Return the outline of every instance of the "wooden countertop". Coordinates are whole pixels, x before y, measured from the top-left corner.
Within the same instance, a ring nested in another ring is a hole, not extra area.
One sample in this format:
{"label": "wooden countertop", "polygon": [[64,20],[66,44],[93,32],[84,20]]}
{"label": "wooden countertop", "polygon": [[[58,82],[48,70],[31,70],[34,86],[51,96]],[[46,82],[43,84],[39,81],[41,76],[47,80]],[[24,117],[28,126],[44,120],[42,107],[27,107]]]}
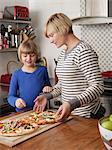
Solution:
{"label": "wooden countertop", "polygon": [[29,139],[11,148],[7,146],[0,144],[0,150],[106,150],[100,137],[100,136],[97,125],[97,120],[91,119],[87,119],[75,116],[72,120],[69,121],[51,129],[39,135]]}

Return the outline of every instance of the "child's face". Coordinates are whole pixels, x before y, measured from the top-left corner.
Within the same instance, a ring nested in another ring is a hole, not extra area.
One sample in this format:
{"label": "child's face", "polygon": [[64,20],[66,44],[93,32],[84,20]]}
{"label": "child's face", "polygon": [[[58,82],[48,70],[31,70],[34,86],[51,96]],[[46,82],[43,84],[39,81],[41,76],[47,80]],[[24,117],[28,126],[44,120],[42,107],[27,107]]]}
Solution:
{"label": "child's face", "polygon": [[36,53],[27,53],[29,54],[22,53],[21,55],[21,59],[23,64],[28,67],[30,67],[34,66],[35,63],[37,58],[35,54]]}

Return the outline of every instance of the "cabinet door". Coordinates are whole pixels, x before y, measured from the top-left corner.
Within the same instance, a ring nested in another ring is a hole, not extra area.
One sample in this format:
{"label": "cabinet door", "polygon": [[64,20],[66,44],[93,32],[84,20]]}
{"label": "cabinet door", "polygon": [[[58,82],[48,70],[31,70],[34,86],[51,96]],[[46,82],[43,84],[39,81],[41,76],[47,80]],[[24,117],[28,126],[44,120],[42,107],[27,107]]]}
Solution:
{"label": "cabinet door", "polygon": [[103,16],[108,17],[108,0],[86,0],[86,15],[89,16]]}

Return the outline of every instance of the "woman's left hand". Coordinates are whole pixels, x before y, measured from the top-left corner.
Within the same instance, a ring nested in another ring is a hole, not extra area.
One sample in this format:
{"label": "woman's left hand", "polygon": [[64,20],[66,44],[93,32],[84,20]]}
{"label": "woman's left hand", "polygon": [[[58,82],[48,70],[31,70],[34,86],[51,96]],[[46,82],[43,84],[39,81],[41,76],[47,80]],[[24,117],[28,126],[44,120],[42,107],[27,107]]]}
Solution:
{"label": "woman's left hand", "polygon": [[49,86],[45,86],[42,91],[44,92],[42,93],[47,93],[52,91],[53,89],[53,88]]}
{"label": "woman's left hand", "polygon": [[57,112],[56,111],[56,116],[60,116],[56,118],[59,118],[56,120],[61,121],[62,121],[70,116],[71,112],[70,105],[68,102],[64,102],[59,108]]}
{"label": "woman's left hand", "polygon": [[47,100],[45,96],[43,95],[41,95],[37,97],[34,101],[35,103],[33,109],[34,111],[41,112],[44,110],[47,103]]}

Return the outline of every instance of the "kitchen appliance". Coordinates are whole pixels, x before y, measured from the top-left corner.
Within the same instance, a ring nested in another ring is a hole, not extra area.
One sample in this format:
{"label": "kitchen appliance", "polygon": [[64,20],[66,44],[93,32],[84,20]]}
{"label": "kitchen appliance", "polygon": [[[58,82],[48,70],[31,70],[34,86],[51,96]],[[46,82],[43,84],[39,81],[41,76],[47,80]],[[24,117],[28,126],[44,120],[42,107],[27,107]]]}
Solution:
{"label": "kitchen appliance", "polygon": [[10,105],[9,104],[7,100],[7,97],[4,97],[4,99],[0,93],[0,117],[8,115],[13,112],[15,112],[15,108]]}
{"label": "kitchen appliance", "polygon": [[103,105],[106,109],[105,117],[106,116],[107,116],[111,114],[112,112],[112,71],[105,71],[107,72],[102,72],[102,76],[104,81],[104,92],[101,96],[101,100]]}
{"label": "kitchen appliance", "polygon": [[[49,108],[54,109],[58,109],[62,103],[61,96],[62,95],[59,96],[49,100],[47,106],[48,110]],[[50,82],[52,86],[54,86],[56,81],[54,78],[50,78]]]}
{"label": "kitchen appliance", "polygon": [[108,17],[112,17],[112,0],[108,0]]}
{"label": "kitchen appliance", "polygon": [[52,110],[52,107],[54,109],[58,109],[62,103],[61,96],[57,96],[59,97],[54,98],[49,101],[49,106]]}
{"label": "kitchen appliance", "polygon": [[10,84],[10,82],[12,74],[7,74],[9,73],[5,74],[2,74],[1,77],[1,81],[0,82],[6,84]]}
{"label": "kitchen appliance", "polygon": [[4,9],[4,18],[6,19],[21,20],[30,20],[29,15],[29,9],[27,7],[21,6],[6,6]]}
{"label": "kitchen appliance", "polygon": [[12,73],[9,72],[9,68],[11,63],[17,64],[16,65],[16,67],[18,67],[18,63],[15,61],[9,61],[7,64],[7,73],[1,75],[1,79],[0,82],[6,84],[10,84],[10,80],[11,80]]}

